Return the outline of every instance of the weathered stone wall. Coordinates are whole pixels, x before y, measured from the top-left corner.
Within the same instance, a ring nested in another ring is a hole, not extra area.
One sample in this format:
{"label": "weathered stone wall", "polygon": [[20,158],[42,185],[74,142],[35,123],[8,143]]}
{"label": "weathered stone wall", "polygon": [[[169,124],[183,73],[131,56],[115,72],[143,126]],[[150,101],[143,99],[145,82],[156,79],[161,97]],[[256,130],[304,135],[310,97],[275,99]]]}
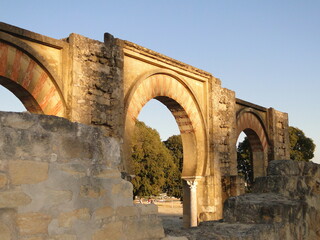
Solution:
{"label": "weathered stone wall", "polygon": [[[270,162],[268,169],[268,176],[257,178],[253,188],[253,193],[228,199],[225,204],[224,209],[224,220],[230,224],[238,223],[250,225],[250,231],[243,235],[243,239],[280,239],[301,240],[299,239],[313,240],[320,239],[320,165],[312,162],[297,162],[290,160],[278,160]],[[239,234],[235,230],[234,235]],[[228,239],[237,239],[235,238],[225,238]]]}
{"label": "weathered stone wall", "polygon": [[160,221],[157,217],[157,207],[153,205],[133,205],[132,198],[132,185],[121,178],[117,167],[120,161],[120,150],[119,141],[111,137],[105,137],[99,129],[71,122],[62,118],[24,113],[8,113],[0,112],[0,240],[92,240],[159,239],[164,237],[163,229]]}
{"label": "weathered stone wall", "polygon": [[276,159],[280,160],[285,159],[289,159],[290,157],[289,131],[288,114],[286,113],[280,112],[272,108],[269,108],[268,111],[269,122],[268,130],[270,138],[271,146],[269,157],[269,159]]}
{"label": "weathered stone wall", "polygon": [[[242,193],[241,188],[241,180],[238,176],[237,169],[236,143],[237,139],[236,132],[236,103],[235,92],[221,87],[221,83],[219,79],[215,79],[212,85],[212,97],[211,101],[212,105],[210,119],[212,119],[210,130],[211,130],[210,134],[211,138],[210,143],[212,157],[211,162],[211,169],[211,173],[217,178],[216,182],[220,183],[220,187],[216,186],[217,191],[220,191],[220,196],[216,196],[215,199],[220,199],[222,204],[229,196],[236,196]],[[222,214],[222,206],[219,213]]]}
{"label": "weathered stone wall", "polygon": [[237,175],[237,166],[235,161],[236,157],[235,147],[236,143],[235,136],[236,119],[235,110],[235,92],[225,88],[222,88],[221,85],[217,83],[213,85],[212,97],[211,101],[213,101],[212,115],[213,141],[214,147],[215,145],[214,151],[217,155],[216,158],[220,164],[221,176],[229,175]]}
{"label": "weathered stone wall", "polygon": [[98,126],[103,131],[106,136],[112,136],[120,139],[123,135],[123,114],[124,110],[123,95],[123,54],[121,49],[116,43],[116,41],[111,34],[105,34],[105,42],[96,41],[76,34],[71,34],[67,40],[70,45],[70,54],[72,61],[72,72],[71,76],[72,80],[72,107],[71,120],[77,122]]}
{"label": "weathered stone wall", "polygon": [[320,165],[310,162],[297,162],[290,160],[277,160],[270,162],[268,169],[267,176],[257,178],[252,193],[230,198],[225,202],[224,207],[223,220],[200,223],[199,227],[195,229],[187,229],[183,232],[176,231],[173,227],[165,230],[172,236],[181,237],[191,240],[195,240],[199,239],[204,240],[316,240],[320,239]]}

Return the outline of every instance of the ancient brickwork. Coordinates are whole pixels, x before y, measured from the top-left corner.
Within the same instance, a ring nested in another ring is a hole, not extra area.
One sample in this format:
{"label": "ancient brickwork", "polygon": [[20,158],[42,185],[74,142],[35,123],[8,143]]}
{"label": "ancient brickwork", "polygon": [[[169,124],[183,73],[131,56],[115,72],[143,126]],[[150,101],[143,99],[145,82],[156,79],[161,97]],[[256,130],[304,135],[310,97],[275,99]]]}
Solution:
{"label": "ancient brickwork", "polygon": [[39,115],[8,113],[0,112],[0,240],[7,240],[36,240],[92,240],[159,239],[164,237],[163,229],[160,221],[157,216],[157,207],[153,205],[132,205],[132,185],[121,178],[117,167],[120,161],[120,146],[118,141],[111,137],[104,137],[99,129],[80,124],[72,123],[62,118]]}
{"label": "ancient brickwork", "polygon": [[[236,98],[235,92],[222,87],[221,81],[209,73],[133,43],[115,38],[109,34],[104,34],[104,43],[75,34],[61,40],[54,39],[0,22],[0,83],[14,93],[31,112],[64,117],[74,122],[97,126],[104,135],[113,137],[120,142],[121,162],[117,167],[128,175],[132,174],[130,167],[131,148],[130,143],[135,121],[144,104],[153,99],[158,100],[169,108],[177,121],[182,137],[184,156],[182,178],[193,185],[185,185],[184,192],[190,199],[184,198],[184,220],[190,218],[195,225],[202,221],[221,218],[223,202],[227,197],[241,193],[241,183],[237,175],[236,142],[240,132],[245,131],[254,147],[253,155],[254,161],[254,176],[264,176],[269,161],[275,159],[287,159],[289,152],[288,123],[287,114],[255,105]],[[24,163],[16,162],[20,159],[11,159],[10,172],[22,177],[14,179],[12,184],[19,184],[26,179],[19,169],[20,165],[27,169],[37,168],[42,173],[51,168],[49,163],[33,166],[32,159],[27,159]],[[38,179],[26,177],[31,185],[40,180],[46,179],[46,175],[40,174]],[[0,176],[0,186],[8,182],[6,174]],[[81,193],[87,192],[83,186]],[[243,118],[239,117],[242,113],[246,113]],[[87,212],[82,210],[75,215]],[[96,197],[95,192],[88,192]],[[80,144],[74,148],[82,148]]]}
{"label": "ancient brickwork", "polygon": [[280,112],[272,108],[270,108],[268,113],[269,117],[269,133],[271,137],[270,139],[272,148],[271,151],[271,155],[268,159],[289,159],[290,157],[290,150],[288,147],[289,140],[288,123],[288,114],[286,113]]}
{"label": "ancient brickwork", "polygon": [[229,199],[225,204],[224,218],[227,223],[234,223],[251,224],[251,230],[246,233],[242,239],[265,239],[308,239],[313,240],[320,238],[320,207],[319,203],[320,199],[320,165],[310,162],[296,162],[289,160],[279,160],[270,162],[268,169],[268,176],[257,179],[253,189],[253,193]]}
{"label": "ancient brickwork", "polygon": [[235,157],[234,153],[235,144],[234,140],[235,122],[236,121],[234,111],[235,113],[235,93],[227,89],[221,87],[220,84],[214,84],[213,86],[212,97],[211,101],[213,102],[212,117],[213,131],[214,151],[218,154],[217,158],[219,162],[221,171],[221,175],[237,175],[235,162],[234,161]]}
{"label": "ancient brickwork", "polygon": [[71,120],[91,125],[99,126],[106,135],[121,138],[123,129],[123,80],[122,76],[123,60],[121,49],[115,44],[116,40],[109,34],[105,34],[105,43],[97,41],[75,34],[71,34],[67,40],[70,44],[73,67],[72,76],[72,108]]}

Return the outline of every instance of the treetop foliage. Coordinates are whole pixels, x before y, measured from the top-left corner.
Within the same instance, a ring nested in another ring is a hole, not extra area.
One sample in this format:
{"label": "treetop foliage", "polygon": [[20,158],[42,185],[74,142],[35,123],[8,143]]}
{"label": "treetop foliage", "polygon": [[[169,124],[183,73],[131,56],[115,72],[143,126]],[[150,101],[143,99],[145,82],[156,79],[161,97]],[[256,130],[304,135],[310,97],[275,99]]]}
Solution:
{"label": "treetop foliage", "polygon": [[164,142],[165,146],[169,149],[173,158],[173,160],[176,166],[178,166],[180,172],[182,172],[183,162],[183,148],[181,135],[174,135],[170,137],[165,141]]}
{"label": "treetop foliage", "polygon": [[307,161],[311,160],[314,156],[314,152],[316,146],[311,138],[306,137],[303,131],[298,128],[290,126],[289,128],[290,148],[290,159],[298,161]]}
{"label": "treetop foliage", "polygon": [[181,190],[179,187],[181,180],[181,174],[179,170],[179,166],[175,164],[175,161],[171,151],[161,141],[159,134],[156,130],[146,126],[143,122],[137,121],[134,134],[132,141],[132,165],[135,177],[132,181],[134,189],[134,196],[156,196],[165,191],[169,195],[179,197],[181,196]]}

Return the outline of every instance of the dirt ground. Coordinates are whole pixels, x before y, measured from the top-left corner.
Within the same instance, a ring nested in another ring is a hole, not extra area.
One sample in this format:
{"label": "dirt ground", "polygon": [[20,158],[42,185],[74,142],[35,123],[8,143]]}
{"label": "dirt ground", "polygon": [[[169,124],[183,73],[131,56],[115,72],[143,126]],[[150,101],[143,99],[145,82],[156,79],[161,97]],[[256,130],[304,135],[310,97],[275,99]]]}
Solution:
{"label": "dirt ground", "polygon": [[[165,234],[172,237],[177,237],[177,239],[200,240],[216,240],[222,238],[217,237],[213,232],[211,235],[211,231],[212,225],[207,223],[205,226],[200,226],[196,228],[183,228],[183,206],[179,200],[169,200],[164,201],[157,201],[153,202],[158,206],[158,212],[159,216],[162,220],[163,225]],[[148,204],[146,200],[143,204]]]}
{"label": "dirt ground", "polygon": [[158,212],[159,216],[162,220],[163,226],[166,234],[169,235],[177,235],[180,232],[183,237],[183,230],[184,232],[183,225],[183,207],[180,201],[176,200],[171,200],[173,201],[167,200],[169,201],[161,202],[155,202],[156,205],[158,205]]}

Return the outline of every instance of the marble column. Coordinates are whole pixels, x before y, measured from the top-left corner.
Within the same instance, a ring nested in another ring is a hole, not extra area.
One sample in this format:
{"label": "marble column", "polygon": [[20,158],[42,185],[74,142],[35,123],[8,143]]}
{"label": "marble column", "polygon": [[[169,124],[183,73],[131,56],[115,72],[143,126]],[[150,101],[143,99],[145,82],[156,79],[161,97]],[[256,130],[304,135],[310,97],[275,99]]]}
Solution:
{"label": "marble column", "polygon": [[197,211],[197,185],[198,183],[196,179],[186,179],[186,181],[190,189],[190,227],[196,227],[198,226]]}

